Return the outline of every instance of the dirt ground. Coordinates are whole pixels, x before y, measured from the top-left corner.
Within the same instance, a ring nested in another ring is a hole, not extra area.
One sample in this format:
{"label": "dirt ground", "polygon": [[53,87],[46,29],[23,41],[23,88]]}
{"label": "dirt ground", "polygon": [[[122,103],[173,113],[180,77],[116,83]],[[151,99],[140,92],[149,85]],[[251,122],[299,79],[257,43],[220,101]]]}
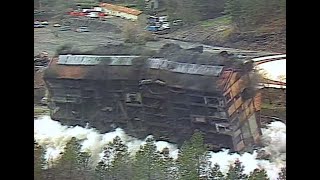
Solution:
{"label": "dirt ground", "polygon": [[[84,32],[80,33],[73,30],[82,25],[86,25],[86,23],[76,24],[71,24],[70,26],[72,30],[70,31],[59,31],[59,28],[53,26],[54,22],[49,22],[50,24],[44,28],[34,28],[34,55],[38,54],[41,52],[46,51],[51,58],[55,53],[57,48],[62,45],[67,44],[72,44],[81,50],[90,50],[95,47],[101,45],[112,43],[119,43],[123,41],[123,35],[120,33],[110,32],[110,29],[106,29],[104,30],[93,27],[89,25],[88,27],[91,32]],[[113,26],[114,21],[118,21],[113,19],[103,23],[109,24],[110,27]]]}

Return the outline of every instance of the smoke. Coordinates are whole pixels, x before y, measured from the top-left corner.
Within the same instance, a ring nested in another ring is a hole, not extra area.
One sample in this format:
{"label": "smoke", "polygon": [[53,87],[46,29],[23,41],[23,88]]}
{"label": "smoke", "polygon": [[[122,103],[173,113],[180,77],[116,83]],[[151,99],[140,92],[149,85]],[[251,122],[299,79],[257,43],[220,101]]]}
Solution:
{"label": "smoke", "polygon": [[[119,136],[124,143],[128,146],[128,149],[131,154],[135,154],[139,150],[140,146],[145,144],[145,140],[140,140],[126,134],[123,130],[119,128],[112,132],[101,134],[96,130],[92,128],[89,129],[77,126],[73,127],[62,126],[59,122],[51,120],[49,116],[44,116],[34,120],[34,137],[37,142],[46,149],[45,159],[46,158],[48,162],[53,162],[60,157],[68,141],[70,141],[72,137],[76,137],[77,139],[82,140],[82,151],[88,152],[91,154],[93,165],[97,164],[103,156],[103,148],[117,136]],[[268,125],[266,129],[262,129],[263,134],[262,141],[266,146],[262,149],[265,153],[270,154],[270,160],[265,160],[257,159],[258,152],[239,154],[235,153],[231,154],[225,149],[219,152],[210,152],[211,156],[210,160],[213,166],[215,163],[219,164],[223,173],[227,172],[230,164],[232,164],[237,158],[241,161],[245,168],[244,173],[248,174],[256,168],[264,168],[267,172],[268,175],[272,180],[277,178],[281,168],[285,166],[286,158],[286,125],[280,122],[273,122]],[[177,158],[178,152],[176,145],[163,141],[156,141],[157,150],[161,151],[165,147],[169,148],[170,153],[169,155],[174,158]]]}

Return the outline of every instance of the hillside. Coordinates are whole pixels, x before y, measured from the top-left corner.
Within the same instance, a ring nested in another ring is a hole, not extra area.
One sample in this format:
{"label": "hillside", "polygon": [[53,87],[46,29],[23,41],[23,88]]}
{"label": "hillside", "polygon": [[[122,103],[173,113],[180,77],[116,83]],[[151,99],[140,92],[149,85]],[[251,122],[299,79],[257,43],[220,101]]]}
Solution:
{"label": "hillside", "polygon": [[286,52],[286,23],[285,19],[275,19],[261,26],[254,30],[245,32],[246,31],[241,31],[235,27],[232,23],[230,16],[223,16],[213,19],[205,20],[190,26],[186,26],[173,32],[169,34],[163,35],[163,37],[182,40],[186,41],[201,42],[205,44],[218,46],[222,46],[242,49],[253,50],[258,50],[275,52],[284,53]]}

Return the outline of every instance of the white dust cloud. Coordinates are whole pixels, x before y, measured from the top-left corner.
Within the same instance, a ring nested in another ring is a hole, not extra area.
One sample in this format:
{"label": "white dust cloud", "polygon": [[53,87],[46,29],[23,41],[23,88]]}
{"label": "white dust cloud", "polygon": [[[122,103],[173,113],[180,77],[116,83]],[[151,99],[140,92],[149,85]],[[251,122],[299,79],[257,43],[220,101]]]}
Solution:
{"label": "white dust cloud", "polygon": [[[112,132],[101,134],[95,129],[90,129],[77,126],[73,127],[62,126],[59,122],[51,120],[49,116],[44,116],[34,120],[34,137],[37,142],[46,149],[46,159],[51,162],[59,158],[67,142],[71,140],[72,136],[80,140],[83,140],[82,145],[82,150],[90,153],[92,157],[92,161],[95,165],[102,158],[103,148],[117,136],[119,136],[128,147],[129,152],[133,154],[139,149],[141,145],[145,144],[145,140],[141,140],[128,136],[123,130],[119,128]],[[210,160],[213,166],[216,162],[220,165],[222,172],[226,173],[228,171],[229,165],[233,163],[237,159],[239,159],[245,167],[245,173],[248,174],[256,168],[258,167],[263,168],[267,171],[269,177],[273,180],[277,178],[280,168],[285,166],[286,156],[286,125],[280,122],[271,122],[267,128],[262,130],[263,134],[262,141],[267,146],[263,149],[268,153],[271,154],[271,160],[256,160],[257,152],[249,153],[245,153],[240,155],[235,153],[231,155],[226,149],[216,153],[212,152]],[[168,147],[170,152],[170,157],[177,158],[178,154],[178,150],[175,145],[164,141],[156,141],[157,150],[161,151],[163,148]]]}

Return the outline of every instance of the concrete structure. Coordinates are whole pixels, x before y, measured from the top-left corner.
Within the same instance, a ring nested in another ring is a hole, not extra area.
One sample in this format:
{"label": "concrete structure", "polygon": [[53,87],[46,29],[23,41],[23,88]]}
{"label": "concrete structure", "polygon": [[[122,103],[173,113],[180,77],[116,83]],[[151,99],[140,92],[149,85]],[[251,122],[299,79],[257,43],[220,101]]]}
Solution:
{"label": "concrete structure", "polygon": [[[51,118],[68,125],[80,125],[85,126],[87,122],[92,126],[103,132],[112,131],[116,126],[124,129],[126,133],[139,138],[144,138],[151,133],[158,140],[164,140],[180,144],[190,138],[195,131],[200,131],[204,133],[205,141],[212,149],[229,148],[235,151],[241,151],[250,149],[259,143],[259,139],[261,135],[259,114],[262,98],[251,83],[251,69],[239,68],[218,63],[211,65],[179,62],[164,58],[144,58],[136,56],[61,55],[51,60],[44,77],[49,93],[49,105],[51,112]],[[215,61],[210,58],[210,63]]]}

